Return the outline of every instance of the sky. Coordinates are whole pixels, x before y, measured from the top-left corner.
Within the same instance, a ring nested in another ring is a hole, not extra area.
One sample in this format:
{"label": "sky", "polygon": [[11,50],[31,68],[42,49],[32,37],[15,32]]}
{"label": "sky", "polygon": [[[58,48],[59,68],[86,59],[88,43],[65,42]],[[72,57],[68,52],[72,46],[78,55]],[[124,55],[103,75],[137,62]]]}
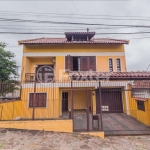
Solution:
{"label": "sky", "polygon": [[[96,0],[89,1],[81,0],[76,1],[74,0],[66,1],[62,0],[58,1],[49,0],[45,1],[39,0],[25,0],[9,0],[0,0],[0,41],[8,43],[6,49],[14,53],[15,53],[15,59],[18,66],[21,66],[22,58],[22,53],[23,47],[18,45],[19,40],[36,38],[47,37],[64,37],[63,33],[69,31],[85,31],[88,27],[90,31],[94,31],[97,33],[94,38],[106,38],[125,39],[130,40],[130,44],[125,46],[125,50],[127,67],[127,71],[146,71],[150,63],[150,25],[150,10],[149,8],[150,4],[149,0]],[[18,33],[36,33],[38,32],[42,34],[13,34],[17,32]],[[79,23],[84,23],[87,25],[72,24],[68,24],[68,22]],[[108,26],[110,25],[122,25],[120,26]],[[28,20],[37,20],[32,22]],[[119,33],[128,33],[126,34],[117,34]],[[67,24],[61,23],[63,22],[67,22]],[[98,24],[96,25],[88,25],[90,24]],[[20,19],[19,20],[13,20],[15,19]],[[147,70],[150,71],[150,68]]]}

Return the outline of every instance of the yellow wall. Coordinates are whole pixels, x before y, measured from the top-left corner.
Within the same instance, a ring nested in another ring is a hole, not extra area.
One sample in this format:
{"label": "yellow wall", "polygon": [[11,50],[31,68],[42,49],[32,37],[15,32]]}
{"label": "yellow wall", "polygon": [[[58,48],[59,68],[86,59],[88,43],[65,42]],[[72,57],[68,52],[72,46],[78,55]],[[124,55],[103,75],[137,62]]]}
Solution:
{"label": "yellow wall", "polygon": [[65,72],[64,68],[65,70],[65,57],[63,56],[56,56],[55,61],[55,79],[58,80],[62,80],[62,79],[66,80],[65,77],[64,72]]}
{"label": "yellow wall", "polygon": [[149,126],[150,126],[150,118],[149,120],[150,114],[150,100],[147,101],[143,103],[145,103],[145,111],[137,110],[137,120],[144,123],[145,124]]}
{"label": "yellow wall", "polygon": [[93,114],[96,114],[96,93],[97,92],[93,91],[91,96],[92,98],[91,107],[92,105],[92,110]]}
{"label": "yellow wall", "polygon": [[22,114],[22,102],[21,100],[17,100],[17,101],[6,102],[0,103],[0,120],[12,120],[16,118],[17,117],[21,116]]}
{"label": "yellow wall", "polygon": [[122,72],[126,72],[126,65],[125,56],[117,56],[119,57],[113,56],[97,56],[97,62],[96,60],[97,66],[97,68],[96,68],[98,72],[102,71],[103,72],[108,72],[109,70],[109,64],[108,66],[109,59],[110,57],[113,61],[113,71],[116,72],[117,72],[117,67],[116,60],[118,57],[121,61],[121,70]]}
{"label": "yellow wall", "polygon": [[[37,86],[36,90],[37,94],[38,92],[41,93],[47,93],[47,100],[46,109],[45,107],[43,108],[35,108],[35,118],[59,118],[60,114],[60,101],[59,88],[49,88],[42,86],[41,86],[38,88]],[[26,119],[32,118],[32,116],[33,108],[29,108],[29,93],[33,93],[34,92],[33,88],[29,88],[29,84],[27,84],[25,89],[24,87],[22,90],[21,101],[22,99],[22,109],[23,115],[22,113],[22,118],[28,118]],[[37,85],[38,87],[38,84]]]}
{"label": "yellow wall", "polygon": [[133,98],[132,98],[130,89],[129,91],[126,91],[128,95],[128,107],[129,115],[135,118],[139,121],[149,126],[150,126],[150,117],[149,119],[150,113],[150,98],[148,101],[144,102],[145,107],[145,111],[139,110],[138,111],[137,104],[137,100]]}
{"label": "yellow wall", "polygon": [[[74,108],[75,110],[86,109],[86,91],[84,90],[79,91],[75,90],[73,92],[74,97],[73,95],[74,99],[73,97],[74,104]],[[68,92],[68,109],[71,109],[71,100],[72,102],[71,97],[71,91],[66,90],[62,90],[62,92]],[[89,91],[88,94],[89,102],[88,103],[90,108],[91,106],[91,91]]]}
{"label": "yellow wall", "polygon": [[73,125],[72,120],[44,120],[39,121],[35,120],[37,121],[1,121],[0,124],[0,128],[12,128],[19,129],[36,130],[41,130],[50,131],[67,132],[73,132]]}
{"label": "yellow wall", "polygon": [[[36,46],[32,45],[24,46],[23,51],[25,53],[49,52],[57,52],[59,53],[68,52],[69,55],[69,52],[107,52],[124,52],[124,45],[122,44],[60,44],[58,45],[40,45]],[[24,55],[22,62],[22,81],[24,81],[25,73],[34,73],[35,71],[35,67],[34,69],[35,64],[53,64],[52,59],[52,57],[46,57],[48,56],[42,57],[34,57],[36,58],[30,57],[25,57]],[[96,67],[97,71],[109,71],[108,63],[108,59],[111,58],[113,58],[113,65],[114,71],[117,71],[116,62],[116,58],[120,58],[121,60],[121,71],[126,71],[126,65],[125,56],[101,56],[97,56],[96,59]],[[64,80],[68,79],[68,75],[66,78],[62,78],[62,77],[65,73],[65,57],[63,56],[56,56],[55,59],[56,60],[55,63],[54,67],[55,69],[55,74],[56,80]]]}
{"label": "yellow wall", "polygon": [[24,44],[23,52],[124,52],[124,45],[122,44],[61,44],[57,45],[36,45],[38,46],[31,45],[25,46]]}

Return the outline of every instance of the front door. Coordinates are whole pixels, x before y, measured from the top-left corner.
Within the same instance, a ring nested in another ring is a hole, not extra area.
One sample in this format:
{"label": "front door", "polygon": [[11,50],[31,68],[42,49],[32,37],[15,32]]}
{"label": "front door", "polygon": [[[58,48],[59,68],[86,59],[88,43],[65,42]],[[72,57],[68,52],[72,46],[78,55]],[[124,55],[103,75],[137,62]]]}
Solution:
{"label": "front door", "polygon": [[62,111],[68,111],[68,92],[62,92]]}

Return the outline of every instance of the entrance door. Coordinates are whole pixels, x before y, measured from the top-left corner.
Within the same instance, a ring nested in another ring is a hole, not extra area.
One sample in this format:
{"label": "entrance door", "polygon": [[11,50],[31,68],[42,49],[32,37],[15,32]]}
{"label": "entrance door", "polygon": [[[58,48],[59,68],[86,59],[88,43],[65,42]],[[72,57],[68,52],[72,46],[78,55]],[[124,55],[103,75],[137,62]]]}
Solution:
{"label": "entrance door", "polygon": [[68,92],[62,92],[62,111],[68,111]]}

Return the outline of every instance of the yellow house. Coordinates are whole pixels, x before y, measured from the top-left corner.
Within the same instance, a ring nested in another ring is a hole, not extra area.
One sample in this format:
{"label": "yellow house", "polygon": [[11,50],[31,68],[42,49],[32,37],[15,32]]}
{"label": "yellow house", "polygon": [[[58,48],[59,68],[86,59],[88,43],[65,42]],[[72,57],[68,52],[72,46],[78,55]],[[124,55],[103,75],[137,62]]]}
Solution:
{"label": "yellow house", "polygon": [[[124,44],[129,44],[129,41],[125,40],[121,40],[104,38],[94,38],[96,32],[66,32],[64,36],[66,38],[41,38],[18,41],[19,45],[23,45],[22,69],[21,72],[21,101],[15,101],[12,106],[9,102],[3,107],[3,111],[6,110],[5,114],[8,114],[8,110],[4,109],[6,106],[10,110],[15,110],[12,115],[2,115],[0,120],[10,120],[19,117],[24,120],[29,119],[41,119],[45,120],[49,119],[62,120],[61,124],[64,124],[64,128],[58,131],[67,131],[67,123],[71,125],[72,121],[72,131],[85,131],[104,130],[117,131],[113,125],[120,121],[112,122],[121,117],[122,120],[126,120],[128,115],[137,118],[137,103],[131,105],[132,91],[129,86],[129,83],[132,84],[134,80],[150,80],[150,73],[146,72],[127,72],[126,67],[125,51]],[[139,119],[136,119],[148,125],[150,123],[144,122]],[[122,122],[117,126],[123,127]],[[56,131],[55,126],[50,129]],[[58,127],[60,122],[56,123]],[[69,131],[71,131],[71,127],[69,127]],[[0,104],[1,107],[4,104]],[[130,111],[134,109],[134,112]]]}
{"label": "yellow house", "polygon": [[[35,118],[58,118],[62,115],[63,111],[68,111],[71,107],[71,93],[70,86],[65,85],[65,82],[64,86],[59,83],[64,82],[70,81],[69,74],[68,72],[73,71],[78,71],[82,72],[86,71],[99,72],[126,72],[126,65],[124,45],[130,43],[126,40],[106,39],[101,39],[93,38],[96,32],[70,32],[65,34],[65,38],[43,38],[27,40],[19,41],[19,44],[23,44],[23,50],[22,69],[21,80],[23,84],[22,87],[22,100],[25,101],[23,108],[24,112],[22,115],[23,118],[27,118],[32,117],[32,107],[28,106],[30,104],[29,99],[33,97],[34,85],[32,81],[37,81],[36,90],[39,94],[37,96],[47,98],[48,102],[43,103],[44,107],[38,108],[42,106],[37,106],[36,111]],[[81,86],[78,91],[78,86],[76,86],[77,90],[74,91],[74,106],[73,106],[75,110],[85,110],[86,106],[86,92],[85,87]],[[89,89],[88,91],[89,97],[88,101],[89,108],[96,112],[96,108],[91,108],[92,103],[91,92],[94,87],[89,87],[86,85]],[[53,82],[60,84],[51,89],[51,87]],[[120,107],[122,107],[121,102],[120,103]],[[36,105],[43,105],[40,103]],[[43,85],[40,83],[45,83]]]}

